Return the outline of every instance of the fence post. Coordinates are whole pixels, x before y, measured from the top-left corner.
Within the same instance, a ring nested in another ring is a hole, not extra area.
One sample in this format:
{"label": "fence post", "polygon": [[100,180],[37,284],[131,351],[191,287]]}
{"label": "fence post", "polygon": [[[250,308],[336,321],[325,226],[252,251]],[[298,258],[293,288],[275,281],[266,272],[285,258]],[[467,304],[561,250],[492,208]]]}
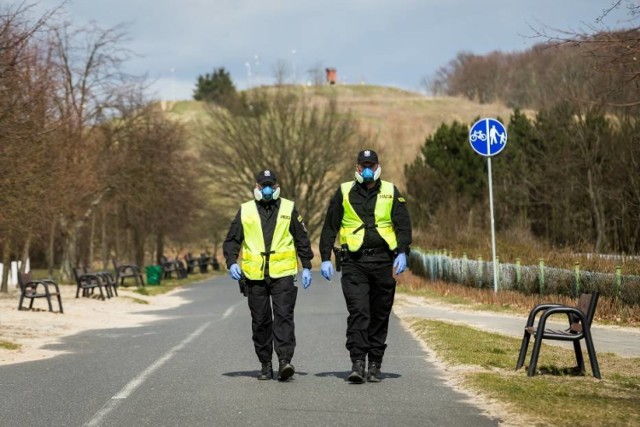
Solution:
{"label": "fence post", "polygon": [[580,265],[578,261],[576,261],[574,265],[575,278],[574,287],[574,296],[577,297],[580,293]]}
{"label": "fence post", "polygon": [[543,295],[545,287],[544,266],[544,261],[541,257],[539,260],[539,295]]}
{"label": "fence post", "polygon": [[615,284],[616,296],[619,300],[621,296],[621,288],[622,282],[621,267],[616,265],[615,270]]}
{"label": "fence post", "polygon": [[496,269],[495,269],[497,276],[497,282],[496,280],[497,285],[497,289],[498,291],[501,287],[501,276],[502,278],[501,269],[501,264],[499,258],[499,256],[496,256]]}
{"label": "fence post", "polygon": [[522,285],[521,278],[521,262],[520,258],[516,258],[516,288],[517,290],[521,290],[521,283]]}
{"label": "fence post", "polygon": [[480,288],[482,286],[483,266],[482,256],[478,256],[478,263],[476,283],[476,287]]}

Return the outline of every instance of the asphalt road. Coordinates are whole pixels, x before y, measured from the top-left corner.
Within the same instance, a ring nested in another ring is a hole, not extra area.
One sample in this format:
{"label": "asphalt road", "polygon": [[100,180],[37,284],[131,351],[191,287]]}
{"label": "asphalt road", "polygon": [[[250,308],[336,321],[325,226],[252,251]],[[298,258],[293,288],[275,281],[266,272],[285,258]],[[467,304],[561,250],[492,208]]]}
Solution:
{"label": "asphalt road", "polygon": [[161,426],[263,425],[320,426],[324,425],[483,426],[497,425],[498,421],[485,415],[465,396],[449,388],[434,365],[425,360],[426,354],[394,316],[391,320],[387,351],[383,365],[384,378],[382,383],[355,385],[345,381],[351,364],[345,346],[346,310],[338,278],[329,283],[316,274],[310,290],[299,290],[296,314],[297,349],[293,360],[297,373],[288,383],[255,380],[259,367],[252,345],[249,309],[236,284],[225,276],[186,287],[180,294],[191,302],[174,309],[156,312],[164,317],[143,327],[89,331],[69,337],[50,348],[68,353],[47,360],[0,366],[0,426]]}

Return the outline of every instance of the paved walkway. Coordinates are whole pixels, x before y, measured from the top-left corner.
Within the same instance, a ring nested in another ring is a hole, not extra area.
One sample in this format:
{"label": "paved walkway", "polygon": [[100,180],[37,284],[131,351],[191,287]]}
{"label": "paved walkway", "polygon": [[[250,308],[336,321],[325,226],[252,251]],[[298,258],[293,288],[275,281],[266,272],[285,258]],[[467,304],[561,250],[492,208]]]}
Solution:
{"label": "paved walkway", "polygon": [[[408,296],[404,294],[396,294],[396,302],[394,306],[394,312],[401,317],[413,317],[449,321],[465,324],[487,331],[495,332],[521,338],[523,334],[523,330],[527,317],[490,312],[462,309],[458,306],[439,304],[440,303],[428,304],[423,298]],[[595,323],[591,326],[594,343],[597,353],[615,353],[624,357],[640,357],[640,328],[634,328],[599,325]],[[546,343],[572,348],[572,343],[550,340],[545,340]],[[557,325],[566,326],[566,324],[557,323]]]}

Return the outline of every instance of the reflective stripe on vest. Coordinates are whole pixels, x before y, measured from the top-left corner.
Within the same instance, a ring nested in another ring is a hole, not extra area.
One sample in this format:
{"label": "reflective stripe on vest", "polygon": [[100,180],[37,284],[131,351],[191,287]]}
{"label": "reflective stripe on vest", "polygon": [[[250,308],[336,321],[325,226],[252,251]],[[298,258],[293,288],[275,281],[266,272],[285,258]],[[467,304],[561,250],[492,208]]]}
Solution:
{"label": "reflective stripe on vest", "polygon": [[[340,234],[340,241],[341,245],[346,244],[350,252],[355,252],[359,250],[363,244],[365,231],[364,223],[355,211],[349,200],[349,193],[355,183],[356,182],[352,181],[341,184],[341,189],[343,197],[343,208],[344,212],[341,225]],[[374,214],[376,228],[381,237],[385,240],[391,250],[397,249],[397,241],[391,218],[391,214],[393,203],[394,191],[394,187],[392,183],[385,181],[381,181],[380,190],[377,197]]]}
{"label": "reflective stripe on vest", "polygon": [[[259,212],[255,201],[248,201],[241,206],[241,219],[244,235],[242,254],[242,270],[246,277],[252,280],[264,280],[265,263],[266,257],[264,239]],[[297,261],[294,240],[289,230],[294,203],[281,197],[280,206],[271,245],[271,252],[269,256],[269,277],[278,278],[297,274]]]}

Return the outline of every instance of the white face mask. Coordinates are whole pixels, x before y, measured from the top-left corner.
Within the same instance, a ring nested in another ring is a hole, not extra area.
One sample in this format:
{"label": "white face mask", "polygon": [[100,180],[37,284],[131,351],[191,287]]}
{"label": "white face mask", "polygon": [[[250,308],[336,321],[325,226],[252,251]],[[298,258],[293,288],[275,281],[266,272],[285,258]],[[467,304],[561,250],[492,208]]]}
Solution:
{"label": "white face mask", "polygon": [[359,172],[357,168],[356,167],[355,176],[356,180],[360,183],[367,182],[374,182],[380,178],[381,172],[381,167],[379,164],[377,168],[373,173],[373,174],[372,178],[369,172],[368,174],[367,171],[371,171],[371,168],[365,168],[362,173]]}
{"label": "white face mask", "polygon": [[253,191],[256,201],[267,200],[265,201],[272,200],[278,200],[280,193],[280,186],[269,186],[261,187],[257,184]]}

